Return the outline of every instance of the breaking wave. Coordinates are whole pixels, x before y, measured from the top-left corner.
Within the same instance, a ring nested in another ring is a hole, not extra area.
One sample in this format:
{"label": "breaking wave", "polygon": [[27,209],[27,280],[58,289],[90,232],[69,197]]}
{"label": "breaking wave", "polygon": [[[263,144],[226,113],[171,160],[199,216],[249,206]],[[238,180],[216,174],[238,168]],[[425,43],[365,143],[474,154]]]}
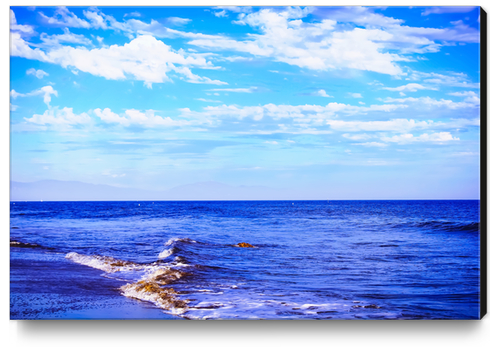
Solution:
{"label": "breaking wave", "polygon": [[316,318],[327,319],[334,313],[356,311],[367,309],[373,313],[381,308],[373,303],[364,303],[354,306],[352,302],[340,301],[333,299],[312,303],[309,299],[275,293],[266,295],[253,291],[243,282],[237,282],[217,283],[215,279],[220,277],[225,269],[202,264],[190,264],[185,260],[196,250],[189,249],[181,244],[205,244],[211,247],[225,247],[234,250],[236,245],[213,245],[196,241],[186,238],[172,238],[165,243],[165,248],[158,255],[159,260],[143,264],[101,255],[84,255],[73,252],[67,254],[65,258],[80,264],[101,270],[127,283],[119,288],[122,295],[126,297],[149,302],[171,314],[190,319],[259,319],[265,317],[287,319],[295,319],[301,317],[308,319]]}
{"label": "breaking wave", "polygon": [[[65,258],[77,263],[97,269],[111,274],[120,273],[119,279],[132,279],[133,281],[120,287],[121,292],[124,296],[144,301],[150,302],[172,314],[181,315],[187,311],[188,307],[188,300],[180,299],[178,291],[168,285],[189,274],[180,269],[189,266],[180,257],[176,257],[173,262],[168,263],[164,263],[157,261],[147,264],[141,264],[125,260],[117,259],[109,256],[97,255],[85,255],[74,252],[67,253]],[[165,258],[169,256],[173,253],[173,248],[164,250],[160,253],[159,258]],[[187,240],[174,238],[168,241],[165,245],[171,245],[178,241]]]}

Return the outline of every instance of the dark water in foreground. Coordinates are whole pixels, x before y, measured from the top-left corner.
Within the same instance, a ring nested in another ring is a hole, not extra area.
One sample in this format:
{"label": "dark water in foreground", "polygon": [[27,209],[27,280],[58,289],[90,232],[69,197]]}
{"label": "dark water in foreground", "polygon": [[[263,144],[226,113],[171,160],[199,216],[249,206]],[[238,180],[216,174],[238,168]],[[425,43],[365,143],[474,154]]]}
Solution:
{"label": "dark water in foreground", "polygon": [[[479,319],[479,201],[293,201],[199,202],[133,202],[11,202],[10,303],[11,319],[162,319],[177,318],[200,319]],[[256,248],[241,248],[234,246],[241,241],[252,244]]]}

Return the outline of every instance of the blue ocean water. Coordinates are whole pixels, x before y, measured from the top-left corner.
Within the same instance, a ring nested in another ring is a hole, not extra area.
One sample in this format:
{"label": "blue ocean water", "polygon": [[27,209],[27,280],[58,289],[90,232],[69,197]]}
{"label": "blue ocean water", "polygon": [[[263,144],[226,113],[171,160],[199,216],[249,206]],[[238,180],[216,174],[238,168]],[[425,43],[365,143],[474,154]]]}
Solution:
{"label": "blue ocean water", "polygon": [[[479,319],[479,275],[480,265],[479,200],[466,201],[255,201],[167,202],[163,201],[97,202],[10,202],[11,319],[167,319],[171,318],[202,319]],[[254,248],[236,247],[241,242],[250,243]]]}

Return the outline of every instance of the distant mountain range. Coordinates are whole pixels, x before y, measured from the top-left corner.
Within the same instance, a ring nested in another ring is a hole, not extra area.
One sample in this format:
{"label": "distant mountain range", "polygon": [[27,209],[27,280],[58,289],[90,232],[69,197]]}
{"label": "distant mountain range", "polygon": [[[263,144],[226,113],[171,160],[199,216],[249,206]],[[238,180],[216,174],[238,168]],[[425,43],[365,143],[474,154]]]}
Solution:
{"label": "distant mountain range", "polygon": [[86,183],[74,181],[44,180],[30,183],[10,182],[10,201],[97,201],[106,200],[110,201],[117,200],[274,200],[287,198],[283,191],[261,186],[233,186],[216,182],[203,182],[179,186],[165,191],[153,191],[129,188],[123,188],[107,185]]}

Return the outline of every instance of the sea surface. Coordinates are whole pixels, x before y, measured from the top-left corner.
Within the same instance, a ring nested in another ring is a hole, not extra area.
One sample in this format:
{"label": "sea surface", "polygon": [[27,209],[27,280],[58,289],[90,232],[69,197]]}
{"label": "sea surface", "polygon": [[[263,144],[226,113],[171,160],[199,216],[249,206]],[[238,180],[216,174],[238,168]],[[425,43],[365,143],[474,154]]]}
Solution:
{"label": "sea surface", "polygon": [[[290,319],[294,320],[315,319],[479,319],[479,278],[480,263],[479,200],[445,201],[158,201],[81,202],[10,202],[10,319]],[[242,241],[254,247],[237,247]]]}

